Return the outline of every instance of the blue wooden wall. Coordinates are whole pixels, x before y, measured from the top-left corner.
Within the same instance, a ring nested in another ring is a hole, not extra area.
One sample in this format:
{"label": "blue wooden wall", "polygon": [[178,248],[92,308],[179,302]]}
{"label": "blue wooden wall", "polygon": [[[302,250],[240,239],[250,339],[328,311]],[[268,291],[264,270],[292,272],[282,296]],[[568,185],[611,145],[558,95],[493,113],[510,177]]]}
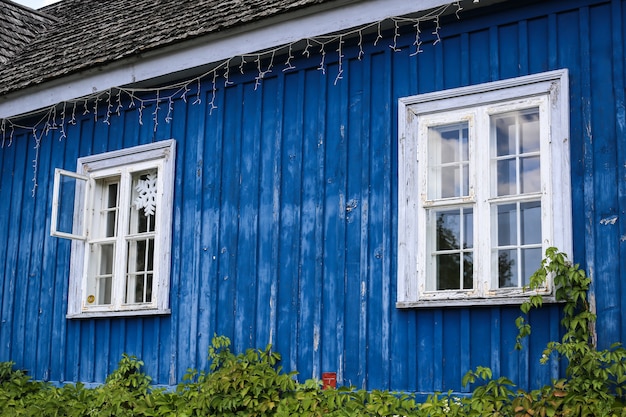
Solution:
{"label": "blue wooden wall", "polygon": [[[287,370],[297,370],[303,379],[337,371],[339,384],[427,392],[452,389],[462,391],[461,376],[476,365],[490,366],[496,375],[506,375],[522,387],[538,386],[561,372],[556,361],[542,367],[538,362],[546,342],[559,337],[559,308],[551,305],[532,315],[533,333],[522,353],[514,351],[516,306],[396,310],[397,101],[399,97],[562,68],[570,69],[571,147],[574,256],[594,277],[600,347],[624,339],[626,328],[623,312],[626,305],[626,221],[626,160],[624,92],[624,54],[626,1],[546,1],[505,8],[496,6],[442,21],[442,42],[425,44],[423,53],[412,57],[414,32],[400,37],[401,52],[390,50],[391,34],[374,46],[369,42],[360,61],[355,43],[346,42],[343,79],[335,85],[338,63],[329,49],[325,76],[318,68],[320,56],[293,61],[298,70],[283,73],[278,66],[255,91],[254,71],[232,78],[235,84],[216,91],[216,109],[210,114],[211,82],[202,86],[202,104],[176,100],[171,123],[160,120],[155,134],[148,108],[140,125],[136,108],[111,119],[110,127],[88,114],[61,139],[59,130],[44,138],[37,152],[31,132],[18,130],[0,152],[0,361],[12,360],[41,380],[102,382],[124,352],[139,356],[156,384],[176,384],[188,368],[206,368],[207,348],[214,333],[230,336],[236,351],[273,343]],[[171,316],[88,320],[66,320],[69,242],[48,236],[53,168],[75,169],[77,157],[169,138],[178,140],[171,288]],[[32,196],[34,174],[38,185]]]}

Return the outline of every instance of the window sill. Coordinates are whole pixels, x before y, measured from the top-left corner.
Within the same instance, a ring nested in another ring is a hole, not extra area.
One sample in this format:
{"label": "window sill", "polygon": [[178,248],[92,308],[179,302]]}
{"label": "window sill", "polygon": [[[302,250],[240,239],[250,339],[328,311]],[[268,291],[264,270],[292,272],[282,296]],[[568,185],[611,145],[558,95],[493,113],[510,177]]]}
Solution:
{"label": "window sill", "polygon": [[[400,301],[396,302],[396,308],[401,309],[426,308],[455,307],[480,307],[501,306],[512,305],[510,306],[520,305],[528,300],[529,296],[513,296],[502,297],[493,296],[489,297],[484,297],[450,298],[446,299],[442,298],[417,300],[413,301]],[[545,304],[557,302],[553,295],[543,295],[543,303]]]}
{"label": "window sill", "polygon": [[86,311],[78,313],[69,314],[65,315],[67,319],[81,319],[104,318],[127,317],[141,317],[148,316],[171,315],[171,309],[136,309],[134,310],[126,310],[104,311]]}

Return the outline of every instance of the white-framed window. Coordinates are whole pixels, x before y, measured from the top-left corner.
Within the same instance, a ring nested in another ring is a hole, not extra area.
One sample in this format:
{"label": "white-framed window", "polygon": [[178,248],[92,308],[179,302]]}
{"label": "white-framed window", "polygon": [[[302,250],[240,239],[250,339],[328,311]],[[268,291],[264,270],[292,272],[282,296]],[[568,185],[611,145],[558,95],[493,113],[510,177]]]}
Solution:
{"label": "white-framed window", "polygon": [[[522,288],[528,284],[530,275],[538,268],[547,248],[553,246],[571,254],[571,195],[570,191],[568,77],[567,69],[403,98],[399,102],[398,201],[398,276],[397,307],[450,306],[521,303],[530,295]],[[549,284],[541,291],[548,300],[553,296],[553,284]]]}
{"label": "white-framed window", "polygon": [[76,172],[55,169],[51,223],[51,235],[72,240],[67,314],[69,318],[162,314],[169,314],[169,290],[171,255],[172,211],[175,159],[175,140],[168,140],[145,145],[79,158]]}

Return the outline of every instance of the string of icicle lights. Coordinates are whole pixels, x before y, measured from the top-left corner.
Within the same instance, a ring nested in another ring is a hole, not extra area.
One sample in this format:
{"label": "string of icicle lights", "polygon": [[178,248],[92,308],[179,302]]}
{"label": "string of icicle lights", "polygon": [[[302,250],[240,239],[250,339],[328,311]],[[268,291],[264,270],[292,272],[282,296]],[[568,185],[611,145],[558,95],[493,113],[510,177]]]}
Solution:
{"label": "string of icicle lights", "polygon": [[[246,64],[253,64],[257,73],[255,77],[255,90],[259,87],[263,79],[280,65],[276,63],[277,56],[288,56],[282,67],[283,72],[296,69],[293,63],[296,45],[304,45],[304,49],[299,53],[307,58],[316,52],[321,58],[317,69],[326,74],[327,49],[330,44],[336,45],[337,71],[334,82],[336,84],[343,78],[344,66],[344,39],[349,38],[358,38],[358,61],[364,54],[364,33],[375,32],[377,36],[373,42],[374,47],[383,39],[382,26],[389,21],[393,26],[393,35],[389,47],[394,51],[400,51],[398,43],[401,26],[413,25],[415,33],[411,57],[422,52],[422,34],[420,26],[426,22],[433,23],[434,46],[440,41],[440,18],[452,7],[458,19],[462,8],[459,0],[448,4],[438,7],[419,17],[390,17],[333,35],[312,37],[282,45],[275,48],[254,53],[230,57],[214,66],[206,72],[193,78],[157,88],[140,88],[114,87],[75,99],[57,103],[45,109],[13,117],[0,119],[1,147],[11,146],[16,130],[24,130],[31,133],[35,141],[35,158],[33,162],[34,173],[32,194],[36,191],[39,150],[42,139],[53,131],[59,131],[59,140],[66,139],[67,125],[76,125],[78,117],[92,114],[96,122],[103,114],[102,122],[109,125],[112,117],[119,116],[124,109],[137,109],[139,125],[143,125],[146,107],[154,105],[154,109],[150,115],[155,133],[158,127],[159,115],[165,113],[164,122],[169,123],[172,119],[174,100],[181,99],[194,105],[202,103],[202,82],[208,80],[211,84],[211,95],[208,103],[209,115],[216,108],[216,92],[222,82],[224,87],[233,84],[230,78],[233,69],[244,75]],[[20,120],[41,115],[32,125],[22,125]],[[141,97],[149,94],[152,98]],[[102,113],[102,107],[107,110]]]}

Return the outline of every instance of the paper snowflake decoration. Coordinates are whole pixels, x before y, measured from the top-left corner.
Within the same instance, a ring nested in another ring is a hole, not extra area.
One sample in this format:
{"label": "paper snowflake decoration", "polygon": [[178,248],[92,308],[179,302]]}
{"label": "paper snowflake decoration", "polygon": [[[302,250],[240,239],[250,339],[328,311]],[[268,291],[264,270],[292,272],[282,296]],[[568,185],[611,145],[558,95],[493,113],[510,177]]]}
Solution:
{"label": "paper snowflake decoration", "polygon": [[155,170],[146,175],[146,179],[140,179],[135,188],[138,194],[134,201],[134,204],[137,210],[143,209],[145,216],[149,216],[154,215],[156,208],[157,186],[156,179],[157,181],[157,175]]}

